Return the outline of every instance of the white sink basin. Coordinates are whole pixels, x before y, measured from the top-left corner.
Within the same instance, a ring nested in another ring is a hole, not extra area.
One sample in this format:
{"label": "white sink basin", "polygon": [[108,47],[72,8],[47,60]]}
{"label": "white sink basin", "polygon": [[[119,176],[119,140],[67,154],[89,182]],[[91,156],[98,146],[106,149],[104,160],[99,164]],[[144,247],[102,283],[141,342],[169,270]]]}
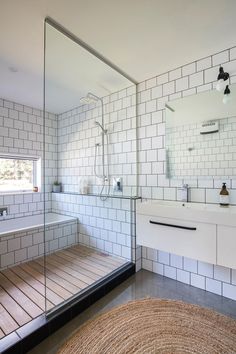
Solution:
{"label": "white sink basin", "polygon": [[230,206],[226,207],[215,204],[193,203],[188,203],[172,201],[152,200],[153,201],[141,202],[137,203],[137,213],[139,214],[157,216],[170,218],[174,218],[184,220],[189,220],[217,224],[227,225],[232,226],[236,226],[236,206]]}

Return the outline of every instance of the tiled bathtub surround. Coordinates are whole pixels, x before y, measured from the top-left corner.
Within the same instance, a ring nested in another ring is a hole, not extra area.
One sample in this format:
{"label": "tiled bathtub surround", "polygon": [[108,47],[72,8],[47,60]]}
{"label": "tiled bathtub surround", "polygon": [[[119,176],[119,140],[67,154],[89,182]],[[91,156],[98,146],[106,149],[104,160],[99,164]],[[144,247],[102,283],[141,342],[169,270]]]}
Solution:
{"label": "tiled bathtub surround", "polygon": [[44,246],[47,254],[51,253],[78,243],[77,228],[77,220],[74,221],[66,222],[51,226],[46,226],[45,241],[44,243],[44,228],[42,227],[24,232],[19,232],[6,236],[2,236],[0,239],[0,266],[1,270],[39,257],[44,254]]}
{"label": "tiled bathtub surround", "polygon": [[[143,198],[173,200],[180,200],[178,188],[184,182],[190,185],[190,202],[219,203],[219,192],[222,182],[227,182],[231,196],[231,203],[236,203],[236,180],[216,177],[201,178],[167,179],[165,173],[166,154],[165,149],[165,103],[172,100],[206,90],[214,89],[220,65],[223,65],[225,71],[230,73],[230,83],[236,83],[236,47],[202,59],[145,81],[138,85],[138,133],[139,179],[140,193]],[[236,277],[235,270],[233,270],[182,258],[174,255],[143,248],[142,253],[142,267],[149,270],[210,291],[236,300]]]}
{"label": "tiled bathtub surround", "polygon": [[[58,116],[58,178],[62,183],[65,191],[75,192],[79,192],[81,179],[86,179],[89,185],[89,193],[98,193],[101,189],[101,179],[95,177],[94,167],[95,149],[95,144],[99,143],[96,174],[101,175],[102,173],[101,165],[102,165],[101,129],[95,125],[95,121],[102,123],[101,110],[101,103],[81,106]],[[123,195],[136,195],[137,158],[136,153],[136,85],[110,95],[103,98],[104,108],[104,125],[108,132],[108,154],[110,182],[112,185],[112,177],[122,177],[123,191]],[[105,139],[105,154],[107,151],[106,137]],[[110,193],[114,194],[112,188]],[[107,157],[105,161],[107,166]]]}

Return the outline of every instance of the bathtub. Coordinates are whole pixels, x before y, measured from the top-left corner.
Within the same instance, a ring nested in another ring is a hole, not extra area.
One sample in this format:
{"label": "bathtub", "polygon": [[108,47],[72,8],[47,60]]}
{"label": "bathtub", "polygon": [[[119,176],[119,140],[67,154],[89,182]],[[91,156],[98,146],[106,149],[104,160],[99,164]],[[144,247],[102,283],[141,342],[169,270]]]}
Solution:
{"label": "bathtub", "polygon": [[[44,225],[44,217],[43,213],[38,215],[30,216],[11,219],[0,221],[0,237],[3,236],[33,229],[43,227]],[[68,222],[76,221],[77,219],[73,217],[58,214],[54,213],[46,213],[45,216],[45,226],[50,226]]]}
{"label": "bathtub", "polygon": [[44,255],[44,253],[49,254],[71,246],[78,242],[77,221],[78,219],[73,217],[52,213],[47,213],[45,216],[45,235],[44,232],[44,216],[43,214],[0,221],[0,270],[32,260]]}

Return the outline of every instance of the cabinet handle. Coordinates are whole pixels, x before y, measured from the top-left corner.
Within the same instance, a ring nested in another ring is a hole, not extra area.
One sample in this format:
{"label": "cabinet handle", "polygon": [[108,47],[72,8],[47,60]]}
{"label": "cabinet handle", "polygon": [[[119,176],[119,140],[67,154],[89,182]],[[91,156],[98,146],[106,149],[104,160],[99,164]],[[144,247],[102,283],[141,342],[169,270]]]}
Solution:
{"label": "cabinet handle", "polygon": [[182,229],[194,231],[198,229],[195,227],[190,227],[178,225],[172,224],[163,223],[150,220],[149,219],[149,223],[158,225],[170,227]]}

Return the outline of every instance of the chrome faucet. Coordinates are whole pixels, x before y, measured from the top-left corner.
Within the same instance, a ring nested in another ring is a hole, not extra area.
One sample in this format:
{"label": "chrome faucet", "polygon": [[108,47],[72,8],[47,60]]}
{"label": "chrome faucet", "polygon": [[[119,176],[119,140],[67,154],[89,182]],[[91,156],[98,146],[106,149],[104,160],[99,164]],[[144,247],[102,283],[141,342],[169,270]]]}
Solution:
{"label": "chrome faucet", "polygon": [[5,217],[8,213],[8,207],[0,207],[0,216],[1,216]]}
{"label": "chrome faucet", "polygon": [[188,202],[189,198],[188,199],[189,195],[188,197],[189,188],[188,184],[183,184],[182,187],[178,188],[179,191],[181,191],[181,201],[184,202]]}

